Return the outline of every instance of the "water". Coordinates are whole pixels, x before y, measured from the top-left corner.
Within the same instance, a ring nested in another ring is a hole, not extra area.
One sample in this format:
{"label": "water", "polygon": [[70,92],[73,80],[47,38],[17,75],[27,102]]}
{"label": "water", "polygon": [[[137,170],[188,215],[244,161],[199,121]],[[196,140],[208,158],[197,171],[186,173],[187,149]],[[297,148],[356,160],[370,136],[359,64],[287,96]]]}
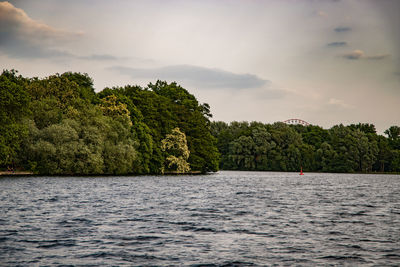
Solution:
{"label": "water", "polygon": [[400,262],[400,176],[388,175],[307,174],[302,177],[295,173],[242,172],[223,172],[211,175],[193,176],[94,177],[44,177],[0,178],[0,266],[39,266],[53,265],[96,266],[100,265],[157,266],[169,265],[200,266],[256,266],[261,265],[334,266],[397,266]]}

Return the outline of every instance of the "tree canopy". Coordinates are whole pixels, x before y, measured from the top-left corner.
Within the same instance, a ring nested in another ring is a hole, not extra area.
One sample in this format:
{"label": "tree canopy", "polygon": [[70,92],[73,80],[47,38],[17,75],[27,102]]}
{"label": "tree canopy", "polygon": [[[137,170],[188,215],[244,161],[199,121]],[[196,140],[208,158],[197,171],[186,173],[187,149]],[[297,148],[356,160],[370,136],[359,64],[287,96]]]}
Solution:
{"label": "tree canopy", "polygon": [[265,124],[257,122],[233,122],[229,124],[219,121],[211,123],[211,132],[217,139],[217,145],[222,157],[220,164],[221,169],[243,170],[294,171],[299,171],[302,166],[305,171],[330,172],[400,172],[399,148],[400,132],[398,126],[393,126],[386,130],[387,138],[377,134],[374,125],[366,123],[353,124],[346,126],[340,124],[328,129],[324,129],[318,126],[287,125],[283,123]]}
{"label": "tree canopy", "polygon": [[[32,171],[39,174],[156,174],[162,172],[166,161],[171,160],[173,156],[182,161],[175,164],[179,172],[187,172],[190,166],[193,171],[205,172],[218,170],[219,154],[215,145],[217,140],[211,135],[209,119],[211,115],[207,104],[200,104],[194,96],[177,84],[158,81],[154,84],[150,83],[147,87],[131,86],[106,88],[97,94],[93,87],[93,80],[86,74],[70,72],[52,75],[43,79],[18,76],[16,71],[4,71],[0,76],[0,118],[1,122],[0,147],[0,168],[4,169],[12,167]],[[163,140],[179,133],[183,134],[186,151],[181,155],[175,155]]]}
{"label": "tree canopy", "polygon": [[373,124],[362,123],[345,126],[341,124],[326,130],[318,126],[287,125],[280,122],[269,124],[257,122],[233,122],[209,121],[212,117],[209,104],[199,103],[196,97],[175,82],[157,81],[144,87],[128,85],[121,87],[106,88],[96,93],[93,86],[93,80],[86,74],[70,72],[56,74],[43,78],[27,78],[20,75],[14,70],[4,70],[0,76],[0,169],[18,168],[40,174],[159,174],[163,172],[212,172],[220,169],[274,171],[298,171],[302,166],[305,171],[340,172],[400,172],[400,126],[392,126],[385,131],[386,136],[378,135]]}

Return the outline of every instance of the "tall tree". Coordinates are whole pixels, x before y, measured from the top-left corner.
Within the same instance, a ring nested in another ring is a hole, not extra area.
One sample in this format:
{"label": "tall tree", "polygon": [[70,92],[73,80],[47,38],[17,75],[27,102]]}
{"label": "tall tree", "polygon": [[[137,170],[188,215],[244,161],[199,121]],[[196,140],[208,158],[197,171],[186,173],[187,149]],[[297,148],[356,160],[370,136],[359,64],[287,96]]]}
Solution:
{"label": "tall tree", "polygon": [[28,133],[27,128],[23,120],[29,113],[30,98],[28,93],[26,92],[25,88],[28,83],[28,80],[17,74],[17,72],[13,70],[10,71],[4,70],[0,76],[0,167],[4,167],[14,165],[18,157],[22,142]]}
{"label": "tall tree", "polygon": [[187,144],[186,135],[182,132],[181,132],[179,128],[174,128],[171,133],[166,136],[162,141],[162,150],[167,154],[164,165],[162,170],[163,174],[166,171],[174,171],[178,173],[186,173],[190,171],[190,166],[187,161],[189,157],[190,153]]}

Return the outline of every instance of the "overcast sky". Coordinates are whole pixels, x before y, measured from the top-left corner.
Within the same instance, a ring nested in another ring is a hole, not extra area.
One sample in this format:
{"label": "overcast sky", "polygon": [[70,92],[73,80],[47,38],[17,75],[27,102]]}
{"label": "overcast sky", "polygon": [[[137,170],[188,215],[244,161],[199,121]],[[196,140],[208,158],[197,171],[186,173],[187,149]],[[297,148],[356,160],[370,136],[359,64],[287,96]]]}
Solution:
{"label": "overcast sky", "polygon": [[0,69],[17,69],[22,75],[43,77],[59,72],[72,71],[88,73],[94,80],[97,92],[108,86],[122,86],[128,84],[145,85],[158,79],[177,82],[194,94],[202,102],[210,103],[214,120],[232,121],[253,120],[268,123],[294,118],[298,118],[328,128],[336,124],[365,122],[374,123],[380,133],[391,126],[400,124],[400,1],[379,0],[337,1],[289,0],[285,1],[273,0],[214,0],[180,1],[158,0],[135,1],[121,0],[32,0],[0,2]]}

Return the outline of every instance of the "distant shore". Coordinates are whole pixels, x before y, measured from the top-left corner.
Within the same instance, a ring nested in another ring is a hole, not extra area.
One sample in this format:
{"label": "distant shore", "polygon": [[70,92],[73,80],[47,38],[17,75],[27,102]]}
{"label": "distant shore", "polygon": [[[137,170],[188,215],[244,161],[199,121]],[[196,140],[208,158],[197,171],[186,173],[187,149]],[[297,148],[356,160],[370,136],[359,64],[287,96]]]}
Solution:
{"label": "distant shore", "polygon": [[0,171],[0,176],[18,175],[31,175],[35,174],[33,172],[25,171]]}
{"label": "distant shore", "polygon": [[[50,175],[36,174],[32,172],[26,171],[0,171],[0,176],[50,176],[58,177],[63,176],[61,177],[76,176],[143,176],[145,175],[131,174],[64,174]],[[198,171],[191,171],[187,173],[167,172],[163,174],[144,174],[146,175],[169,176],[193,175],[208,174]],[[400,173],[396,172],[366,172],[368,173],[362,172],[350,172],[348,173],[336,173],[339,174],[363,174],[396,175],[400,175]],[[222,171],[257,172],[277,172],[275,171],[258,171],[238,170],[219,170]],[[323,173],[321,172],[307,172],[310,173]],[[292,173],[297,173],[296,171]],[[305,171],[305,175],[307,174]]]}
{"label": "distant shore", "polygon": [[[141,176],[143,175],[133,174],[94,174],[65,174],[56,174],[52,175],[46,174],[36,174],[32,172],[26,171],[0,171],[0,176]],[[170,172],[166,172],[163,174],[145,174],[148,175],[163,175],[167,176],[184,175],[198,175],[203,174],[202,172],[198,171],[191,171],[186,173]]]}

